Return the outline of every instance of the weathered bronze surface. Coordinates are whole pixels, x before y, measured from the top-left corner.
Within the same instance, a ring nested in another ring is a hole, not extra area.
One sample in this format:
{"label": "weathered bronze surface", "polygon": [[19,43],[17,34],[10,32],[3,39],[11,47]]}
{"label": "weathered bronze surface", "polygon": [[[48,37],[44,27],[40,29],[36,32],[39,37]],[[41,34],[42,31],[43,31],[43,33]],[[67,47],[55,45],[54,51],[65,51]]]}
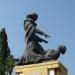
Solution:
{"label": "weathered bronze surface", "polygon": [[26,33],[25,36],[26,47],[25,51],[23,55],[20,59],[18,63],[20,65],[26,64],[37,63],[49,60],[57,60],[59,58],[60,54],[64,54],[66,50],[66,47],[62,45],[60,45],[57,49],[53,49],[45,50],[43,48],[39,43],[40,42],[49,43],[47,41],[39,37],[37,34],[42,35],[46,38],[49,37],[51,36],[49,36],[37,28],[37,24],[34,22],[37,20],[38,16],[36,13],[31,13],[33,14],[28,14],[25,21],[24,22],[24,29]]}

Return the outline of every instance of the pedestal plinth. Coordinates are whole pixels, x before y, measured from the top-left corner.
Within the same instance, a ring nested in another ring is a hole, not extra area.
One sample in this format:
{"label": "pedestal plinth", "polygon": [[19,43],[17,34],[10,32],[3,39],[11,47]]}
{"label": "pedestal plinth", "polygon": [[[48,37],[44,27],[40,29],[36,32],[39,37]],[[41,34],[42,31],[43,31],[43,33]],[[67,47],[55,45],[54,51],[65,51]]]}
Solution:
{"label": "pedestal plinth", "polygon": [[24,65],[20,66],[16,66],[15,69],[16,75],[69,75],[67,73],[67,69],[63,66],[65,65],[63,65],[58,61],[48,61],[50,62],[45,62],[36,64]]}

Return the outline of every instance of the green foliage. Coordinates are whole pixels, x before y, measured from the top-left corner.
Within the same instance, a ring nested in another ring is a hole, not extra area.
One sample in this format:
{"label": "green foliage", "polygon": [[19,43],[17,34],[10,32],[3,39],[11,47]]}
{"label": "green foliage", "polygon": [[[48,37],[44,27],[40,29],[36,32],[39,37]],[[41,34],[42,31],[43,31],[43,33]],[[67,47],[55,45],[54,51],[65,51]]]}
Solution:
{"label": "green foliage", "polygon": [[8,71],[12,70],[14,61],[13,58],[13,57],[10,53],[10,49],[8,45],[7,39],[7,35],[4,28],[0,31],[0,75],[5,75],[5,72]]}
{"label": "green foliage", "polygon": [[11,55],[7,57],[6,62],[6,71],[11,73],[13,69],[14,65],[13,55]]}

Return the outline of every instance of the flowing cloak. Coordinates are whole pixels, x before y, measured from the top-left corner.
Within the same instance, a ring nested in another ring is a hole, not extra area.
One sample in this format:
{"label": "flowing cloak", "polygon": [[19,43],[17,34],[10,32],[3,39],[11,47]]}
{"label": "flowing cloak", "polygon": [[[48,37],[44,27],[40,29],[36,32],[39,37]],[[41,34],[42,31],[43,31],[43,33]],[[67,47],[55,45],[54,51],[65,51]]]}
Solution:
{"label": "flowing cloak", "polygon": [[41,42],[45,41],[35,34],[37,33],[41,35],[45,34],[44,33],[38,29],[36,27],[36,23],[32,22],[34,21],[29,20],[25,20],[24,23],[24,29],[26,33],[25,36],[26,45],[27,45],[23,56],[21,60],[21,63],[25,64],[26,63],[35,63],[39,61],[42,57],[44,50],[40,44],[38,43]]}

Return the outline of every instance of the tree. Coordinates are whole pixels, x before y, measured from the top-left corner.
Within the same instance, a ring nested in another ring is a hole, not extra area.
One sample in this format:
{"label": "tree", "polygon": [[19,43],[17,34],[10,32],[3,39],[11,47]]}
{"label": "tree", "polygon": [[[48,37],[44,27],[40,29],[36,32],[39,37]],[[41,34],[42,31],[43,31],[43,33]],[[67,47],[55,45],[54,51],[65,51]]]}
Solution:
{"label": "tree", "polygon": [[13,55],[9,55],[6,60],[6,70],[9,74],[10,75],[11,75],[12,71],[13,71],[14,63]]}
{"label": "tree", "polygon": [[[5,72],[10,70],[9,69],[11,68],[10,66],[14,63],[12,61],[13,61],[13,56],[10,54],[10,49],[8,45],[8,41],[7,41],[8,39],[7,39],[7,34],[6,34],[5,28],[4,28],[0,31],[0,75],[5,75]],[[10,65],[8,66],[8,64]],[[9,64],[10,63],[10,64]]]}

